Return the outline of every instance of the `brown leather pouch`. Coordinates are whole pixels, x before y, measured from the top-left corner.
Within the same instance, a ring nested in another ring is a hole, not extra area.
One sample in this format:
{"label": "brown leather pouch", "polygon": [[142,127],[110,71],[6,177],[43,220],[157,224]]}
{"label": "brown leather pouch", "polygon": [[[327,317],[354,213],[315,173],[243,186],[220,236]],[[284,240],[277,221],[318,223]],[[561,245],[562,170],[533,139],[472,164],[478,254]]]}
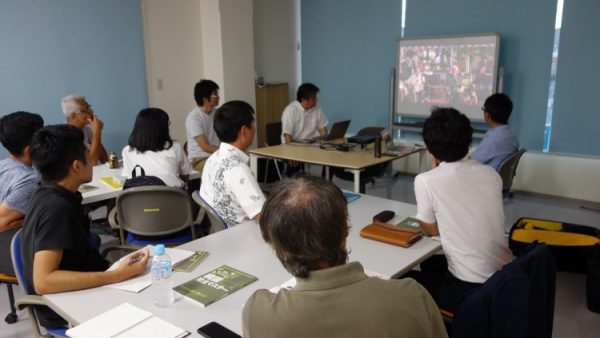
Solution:
{"label": "brown leather pouch", "polygon": [[360,233],[361,237],[379,241],[407,248],[417,241],[422,238],[423,234],[420,232],[397,227],[393,225],[384,223],[372,223],[361,229]]}

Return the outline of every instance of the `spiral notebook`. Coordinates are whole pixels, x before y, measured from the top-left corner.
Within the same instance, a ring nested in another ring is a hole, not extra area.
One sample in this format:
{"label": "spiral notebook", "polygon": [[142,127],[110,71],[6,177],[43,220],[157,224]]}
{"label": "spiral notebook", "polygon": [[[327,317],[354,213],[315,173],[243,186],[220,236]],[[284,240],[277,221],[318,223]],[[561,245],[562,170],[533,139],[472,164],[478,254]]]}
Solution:
{"label": "spiral notebook", "polygon": [[168,322],[163,320],[149,312],[136,307],[128,303],[124,303],[116,307],[66,331],[67,337],[78,338],[110,338],[114,337],[125,338],[129,337],[166,338],[178,338],[188,336],[190,333]]}

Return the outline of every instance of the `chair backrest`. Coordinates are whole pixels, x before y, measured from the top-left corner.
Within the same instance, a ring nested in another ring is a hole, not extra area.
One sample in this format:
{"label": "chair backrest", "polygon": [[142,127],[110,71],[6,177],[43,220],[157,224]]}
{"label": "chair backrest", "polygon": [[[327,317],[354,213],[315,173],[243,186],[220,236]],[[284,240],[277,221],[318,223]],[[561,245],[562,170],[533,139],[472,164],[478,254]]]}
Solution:
{"label": "chair backrest", "polygon": [[554,313],[556,282],[556,259],[548,247],[544,244],[537,244],[519,257],[513,261],[518,265],[527,273],[531,292],[529,296],[530,303],[528,319],[530,323],[528,337],[543,338],[551,338],[552,336]]}
{"label": "chair backrest", "polygon": [[517,166],[521,157],[528,149],[522,148],[520,150],[508,156],[499,166],[497,170],[502,179],[503,185],[503,190],[512,188],[513,179],[516,173]]}
{"label": "chair backrest", "polygon": [[267,123],[265,126],[265,146],[273,146],[281,144],[282,124],[281,122],[275,122],[271,123]]}
{"label": "chair backrest", "polygon": [[147,236],[164,236],[178,232],[187,228],[191,228],[192,232],[192,237],[195,238],[194,230],[192,224],[192,208],[189,197],[185,191],[181,189],[167,186],[144,186],[127,189],[121,192],[117,198],[116,204],[118,221],[120,229],[122,244],[124,240],[123,230],[136,235]]}
{"label": "chair backrest", "polygon": [[461,337],[523,337],[550,338],[552,334],[556,270],[554,258],[545,244],[539,244],[525,254],[509,263],[493,275],[477,290],[466,296],[460,303],[455,311],[452,326],[452,336]]}
{"label": "chair backrest", "polygon": [[16,229],[11,229],[1,232],[0,233],[0,274],[3,274],[11,276],[15,276],[11,255],[11,243],[12,239],[16,233],[20,229],[18,228]]}
{"label": "chair backrest", "polygon": [[21,229],[15,233],[12,239],[10,252],[13,264],[13,268],[18,281],[19,285],[25,294],[32,294],[29,289],[27,284],[25,281],[24,271],[21,253]]}
{"label": "chair backrest", "polygon": [[455,310],[452,322],[452,336],[456,337],[473,338],[527,337],[528,328],[529,300],[530,289],[528,276],[519,265],[510,263],[501,270],[492,275],[480,288],[467,295],[460,303]]}
{"label": "chair backrest", "polygon": [[207,203],[202,198],[199,193],[199,190],[195,190],[192,195],[193,200],[202,208],[205,210],[211,224],[210,233],[214,233],[228,228],[227,224],[215,210]]}

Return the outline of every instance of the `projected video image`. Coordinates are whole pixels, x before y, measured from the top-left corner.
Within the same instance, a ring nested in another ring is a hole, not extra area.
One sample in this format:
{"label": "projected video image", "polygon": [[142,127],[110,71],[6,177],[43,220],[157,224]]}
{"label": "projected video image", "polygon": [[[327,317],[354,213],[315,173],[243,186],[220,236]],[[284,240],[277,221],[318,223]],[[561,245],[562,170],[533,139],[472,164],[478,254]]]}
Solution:
{"label": "projected video image", "polygon": [[481,106],[486,98],[491,94],[494,86],[496,44],[466,44],[446,45],[414,46],[402,46],[399,51],[398,90],[398,103],[455,106]]}

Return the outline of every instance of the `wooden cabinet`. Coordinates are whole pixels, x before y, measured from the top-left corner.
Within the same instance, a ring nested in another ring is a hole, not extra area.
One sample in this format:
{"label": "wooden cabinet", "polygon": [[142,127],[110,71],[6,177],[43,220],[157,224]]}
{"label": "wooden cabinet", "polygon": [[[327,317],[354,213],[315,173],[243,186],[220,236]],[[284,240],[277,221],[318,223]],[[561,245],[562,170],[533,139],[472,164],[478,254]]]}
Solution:
{"label": "wooden cabinet", "polygon": [[256,112],[257,138],[257,147],[265,147],[265,126],[267,123],[280,122],[282,113],[284,109],[290,101],[289,98],[289,91],[287,83],[282,83],[278,84],[270,84],[262,87],[256,86]]}

